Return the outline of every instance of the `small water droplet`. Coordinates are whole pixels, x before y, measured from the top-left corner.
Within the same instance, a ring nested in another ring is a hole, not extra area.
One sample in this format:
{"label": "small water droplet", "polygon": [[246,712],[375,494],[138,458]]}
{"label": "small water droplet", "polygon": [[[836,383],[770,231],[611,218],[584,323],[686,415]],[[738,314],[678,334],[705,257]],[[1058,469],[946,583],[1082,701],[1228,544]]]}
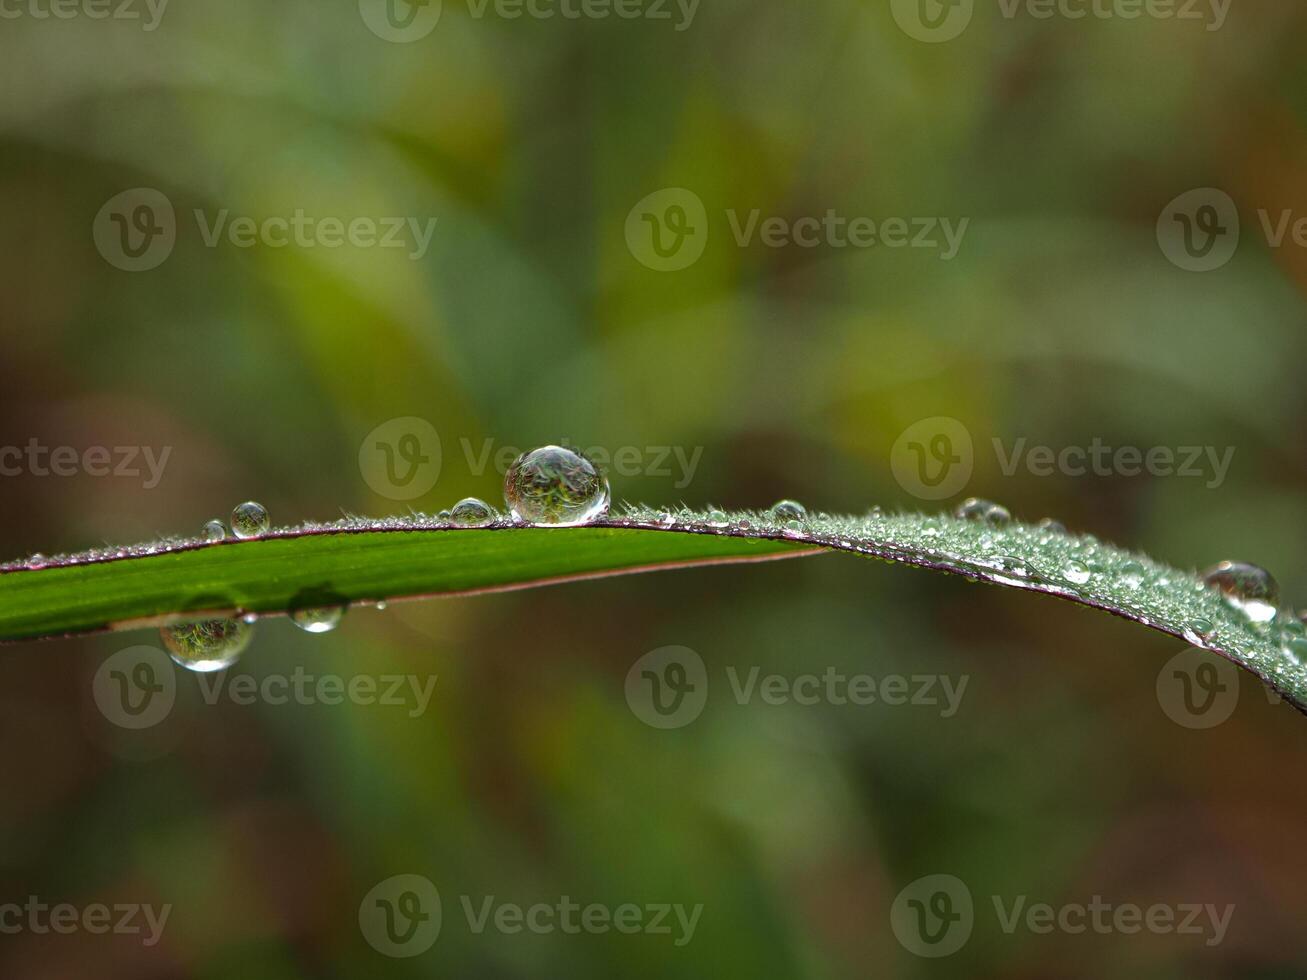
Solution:
{"label": "small water droplet", "polygon": [[196,672],[210,672],[224,669],[236,661],[247,646],[252,636],[253,626],[238,619],[223,618],[185,623],[160,628],[161,638],[171,657],[178,665]]}
{"label": "small water droplet", "polygon": [[771,507],[770,514],[773,520],[783,523],[787,521],[804,521],[807,516],[806,508],[801,504],[795,501],[786,499],[778,502]]}
{"label": "small water droplet", "polygon": [[752,525],[749,519],[745,518],[741,518],[736,523],[736,528],[743,531],[747,531],[751,529]]}
{"label": "small water droplet", "polygon": [[202,533],[203,538],[209,542],[217,542],[225,540],[227,536],[227,530],[224,524],[220,520],[214,519],[209,521],[203,526]]}
{"label": "small water droplet", "polygon": [[494,519],[494,510],[487,504],[478,498],[470,497],[459,501],[450,511],[450,520],[454,526],[464,528],[483,527],[491,523]]}
{"label": "small water droplet", "polygon": [[1063,566],[1062,573],[1065,579],[1075,585],[1084,585],[1092,579],[1092,572],[1084,563],[1074,560],[1070,560]]}
{"label": "small water droplet", "polygon": [[805,530],[802,522],[798,520],[789,520],[784,523],[783,530],[786,536],[802,536]]}
{"label": "small water droplet", "polygon": [[577,526],[594,522],[607,514],[611,502],[608,480],[594,463],[580,453],[568,448],[551,445],[525,452],[510,466],[505,476],[504,498],[513,517],[522,522],[538,526]]}
{"label": "small water droplet", "polygon": [[240,618],[245,624],[253,624],[257,622],[259,618],[258,614],[254,612],[247,612],[242,614]]}
{"label": "small water droplet", "polygon": [[45,554],[37,552],[31,555],[26,561],[26,566],[30,569],[35,569],[42,568],[49,564],[49,559]]}
{"label": "small water droplet", "polygon": [[267,532],[271,524],[267,510],[259,503],[252,501],[247,501],[237,506],[233,511],[231,517],[231,528],[237,538],[245,539],[254,538]]}
{"label": "small water droplet", "polygon": [[386,611],[388,604],[386,600],[380,600],[375,603],[375,608],[379,611]]}
{"label": "small water droplet", "polygon": [[1203,582],[1221,592],[1229,604],[1240,610],[1252,621],[1259,624],[1270,623],[1278,612],[1279,585],[1267,570],[1253,564],[1227,561],[1214,566],[1203,573],[1202,578]]}
{"label": "small water droplet", "polygon": [[1131,560],[1121,565],[1118,571],[1118,575],[1122,583],[1130,589],[1137,589],[1142,585],[1145,575],[1145,569],[1139,562]]}
{"label": "small water droplet", "polygon": [[345,611],[345,607],[341,605],[295,609],[290,612],[290,618],[293,624],[306,632],[316,634],[329,632],[335,629],[340,623]]}
{"label": "small water droplet", "polygon": [[1036,524],[1038,528],[1045,531],[1060,534],[1067,534],[1067,527],[1063,523],[1055,519],[1045,517]]}
{"label": "small water droplet", "polygon": [[962,502],[954,511],[954,516],[960,519],[983,522],[996,526],[1004,526],[1011,522],[1011,513],[1005,508],[998,504],[988,500],[972,497]]}
{"label": "small water droplet", "polygon": [[729,522],[726,513],[718,509],[713,509],[708,512],[706,519],[708,526],[715,528],[723,528],[727,527]]}
{"label": "small water droplet", "polygon": [[1214,635],[1216,628],[1212,622],[1204,618],[1194,618],[1184,625],[1183,631],[1186,641],[1196,646],[1203,646]]}

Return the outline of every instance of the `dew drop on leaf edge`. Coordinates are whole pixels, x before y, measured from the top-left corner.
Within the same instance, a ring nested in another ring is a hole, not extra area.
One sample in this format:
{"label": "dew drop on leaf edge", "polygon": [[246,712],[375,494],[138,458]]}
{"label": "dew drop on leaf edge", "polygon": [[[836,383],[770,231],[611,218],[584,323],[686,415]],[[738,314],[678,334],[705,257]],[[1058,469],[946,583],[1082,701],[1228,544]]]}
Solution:
{"label": "dew drop on leaf edge", "polygon": [[253,634],[253,626],[239,619],[224,618],[189,622],[161,627],[160,631],[162,640],[171,658],[178,665],[191,671],[205,673],[224,669],[236,661],[247,646]]}
{"label": "dew drop on leaf edge", "polygon": [[550,445],[524,452],[508,467],[504,482],[504,500],[514,520],[536,526],[563,527],[589,524],[605,516],[610,507],[610,490],[607,478],[597,466],[582,453],[562,446]]}
{"label": "dew drop on leaf edge", "polygon": [[233,511],[231,517],[231,524],[232,530],[236,537],[243,539],[253,538],[266,533],[270,527],[269,514],[264,506],[254,501],[247,501],[238,505]]}

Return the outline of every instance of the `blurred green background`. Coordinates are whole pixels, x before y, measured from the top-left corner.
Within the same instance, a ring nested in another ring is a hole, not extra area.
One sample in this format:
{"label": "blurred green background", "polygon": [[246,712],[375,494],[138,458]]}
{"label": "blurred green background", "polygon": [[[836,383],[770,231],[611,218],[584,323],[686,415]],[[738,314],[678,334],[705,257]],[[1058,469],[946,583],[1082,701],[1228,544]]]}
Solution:
{"label": "blurred green background", "polygon": [[[629,20],[558,0],[528,9],[473,2],[155,4],[6,0],[0,11],[1,447],[167,449],[162,475],[40,474],[26,456],[0,478],[4,558],[190,533],[252,497],[278,522],[439,509],[468,494],[500,500],[496,452],[562,440],[611,452],[634,446],[637,473],[612,474],[615,499],[760,508],[784,496],[830,512],[949,506],[974,493],[1191,567],[1240,558],[1270,567],[1290,599],[1307,599],[1305,394],[1307,247],[1275,230],[1307,216],[1307,11],[1283,0],[1164,4],[720,0],[688,8],[635,2]],[[1295,845],[1306,811],[1307,722],[1241,675],[1226,720],[1205,729],[1178,722],[1166,664],[1183,646],[1133,625],[1041,597],[834,556],[753,567],[695,570],[351,613],[326,637],[267,621],[230,675],[436,676],[426,710],[376,704],[207,703],[193,675],[178,675],[176,705],[159,725],[129,731],[97,711],[91,680],[105,658],[153,633],[14,646],[0,655],[0,902],[171,905],[163,935],[0,931],[4,977],[1286,977],[1307,975],[1307,860]],[[789,678],[826,672],[967,681],[960,706],[738,703],[728,679],[754,669]],[[1004,931],[992,897],[1012,903],[1235,906],[1222,939],[1167,931]],[[475,930],[463,910],[497,904],[703,905],[691,941],[656,933]],[[1076,474],[1002,465],[1015,446],[1084,447],[1233,447],[1225,475]],[[651,649],[691,647],[707,665],[708,703],[694,721],[667,731],[643,724],[624,693],[628,669]],[[921,958],[891,926],[896,895],[931,873],[956,876],[976,901],[971,938],[950,956]],[[360,924],[360,903],[396,874],[428,878],[444,903],[439,939],[415,956],[389,958]],[[737,237],[734,222],[819,219],[965,220],[959,248]],[[895,446],[911,425],[954,418],[973,441],[965,483],[938,503],[895,475]],[[425,494],[399,501],[359,456],[379,425],[423,418],[439,437],[439,468]],[[230,221],[295,216],[405,220],[397,249],[319,229],[300,244],[255,230],[250,248],[232,241]],[[139,212],[141,187],[172,209]],[[1167,209],[1205,188],[1186,218]]]}

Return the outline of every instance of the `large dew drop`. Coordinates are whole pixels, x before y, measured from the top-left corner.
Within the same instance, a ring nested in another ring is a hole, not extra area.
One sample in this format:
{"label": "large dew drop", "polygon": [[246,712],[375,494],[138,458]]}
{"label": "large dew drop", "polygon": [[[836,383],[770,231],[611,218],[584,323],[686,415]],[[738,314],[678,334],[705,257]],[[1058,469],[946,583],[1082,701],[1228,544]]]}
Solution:
{"label": "large dew drop", "polygon": [[793,521],[804,521],[807,516],[806,508],[801,504],[789,499],[779,501],[771,508],[770,515],[774,521],[783,523]]}
{"label": "large dew drop", "polygon": [[247,646],[253,634],[253,627],[240,619],[223,619],[197,621],[162,627],[161,638],[174,662],[191,671],[207,673],[223,669],[235,662]]}
{"label": "large dew drop", "polygon": [[483,527],[492,523],[495,517],[495,512],[488,504],[478,498],[470,497],[459,501],[450,510],[450,521],[456,527],[468,528]]}
{"label": "large dew drop", "polygon": [[559,527],[588,524],[605,516],[610,506],[610,489],[606,477],[590,460],[580,453],[564,447],[552,445],[525,452],[510,466],[505,476],[504,495],[507,506],[516,520],[533,525]]}
{"label": "large dew drop", "polygon": [[1279,586],[1271,574],[1259,566],[1247,563],[1226,561],[1214,566],[1203,573],[1203,581],[1221,592],[1229,603],[1244,613],[1249,619],[1258,624],[1269,623],[1276,618],[1279,601]]}
{"label": "large dew drop", "polygon": [[1004,507],[991,501],[980,498],[969,498],[956,508],[954,516],[960,519],[982,522],[995,526],[1004,526],[1011,522],[1011,513]]}
{"label": "large dew drop", "polygon": [[259,503],[252,501],[247,501],[237,506],[233,511],[231,517],[231,527],[237,538],[246,539],[257,537],[267,532],[270,527],[270,520],[267,510]]}

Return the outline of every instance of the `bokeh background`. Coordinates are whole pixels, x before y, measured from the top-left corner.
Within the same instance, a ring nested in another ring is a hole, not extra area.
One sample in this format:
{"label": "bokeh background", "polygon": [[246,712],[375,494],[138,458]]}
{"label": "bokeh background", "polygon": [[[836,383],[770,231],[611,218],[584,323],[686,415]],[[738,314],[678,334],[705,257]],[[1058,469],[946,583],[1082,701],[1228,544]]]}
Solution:
{"label": "bokeh background", "polygon": [[[501,475],[483,452],[555,442],[638,452],[637,474],[612,475],[617,499],[747,507],[791,496],[824,511],[944,507],[974,493],[1191,567],[1240,558],[1268,566],[1291,599],[1307,600],[1304,392],[1307,242],[1291,230],[1307,213],[1307,12],[1281,0],[1191,4],[961,2],[708,0],[693,8],[636,3],[637,18],[511,16],[504,6],[296,2],[99,6],[11,0],[0,22],[0,446],[168,448],[162,475],[41,475],[25,464],[0,479],[0,543],[5,559],[189,532],[254,497],[280,522],[437,509],[471,493],[498,501]],[[1226,721],[1189,728],[1161,693],[1175,640],[1044,597],[832,555],[819,559],[647,575],[504,595],[356,610],[324,637],[265,621],[232,674],[437,677],[429,706],[207,703],[189,674],[167,719],[144,731],[120,729],[95,708],[91,679],[105,658],[153,633],[13,646],[0,659],[0,902],[170,904],[163,936],[0,933],[0,976],[54,977],[1286,977],[1307,975],[1305,720],[1243,675]],[[660,935],[475,932],[461,898],[499,903],[702,904],[691,941]],[[754,669],[792,679],[808,672],[967,679],[960,706],[736,703],[727,677]],[[1005,903],[1235,906],[1225,935],[1002,929],[991,896]],[[213,221],[294,216],[437,219],[427,249],[205,241]],[[1001,457],[1021,445],[1234,448],[1224,476],[1006,471]],[[948,218],[967,227],[959,249],[736,239],[731,224],[758,218]],[[688,646],[707,664],[709,701],[694,722],[664,731],[642,723],[623,692],[628,669],[651,649]],[[358,907],[377,884],[402,873],[427,877],[444,900],[440,938],[420,955],[391,959],[367,940]],[[976,899],[971,938],[949,957],[921,958],[890,927],[896,895],[931,873],[956,876]],[[370,484],[359,449],[378,425],[423,418],[439,436],[439,474],[422,496],[401,502]],[[936,503],[894,476],[895,445],[910,426],[940,416],[958,421],[974,444],[966,484]],[[151,238],[143,269],[112,242],[135,219],[138,187],[167,198],[176,229]],[[662,270],[649,233],[684,226],[666,198],[644,213],[636,204],[669,187],[690,203],[684,268]]]}

